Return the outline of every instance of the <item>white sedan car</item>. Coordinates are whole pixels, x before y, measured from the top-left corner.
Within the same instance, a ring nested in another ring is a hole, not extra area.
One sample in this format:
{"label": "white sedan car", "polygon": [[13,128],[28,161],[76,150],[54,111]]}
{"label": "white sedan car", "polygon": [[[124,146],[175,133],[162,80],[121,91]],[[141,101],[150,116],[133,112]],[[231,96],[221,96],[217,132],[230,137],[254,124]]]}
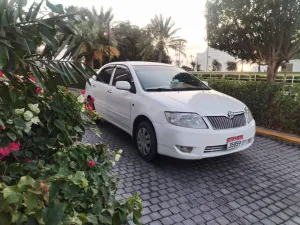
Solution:
{"label": "white sedan car", "polygon": [[206,82],[202,82],[194,76],[183,70],[172,65],[146,62],[117,62],[107,64],[98,71],[97,75],[90,79],[91,85],[86,83],[86,97],[93,97],[95,110],[101,114],[102,118],[125,131],[132,136],[141,155],[147,161],[153,160],[159,154],[182,159],[198,159],[219,156],[244,150],[253,144],[255,133],[255,122],[250,111],[245,104],[229,96],[211,89]]}

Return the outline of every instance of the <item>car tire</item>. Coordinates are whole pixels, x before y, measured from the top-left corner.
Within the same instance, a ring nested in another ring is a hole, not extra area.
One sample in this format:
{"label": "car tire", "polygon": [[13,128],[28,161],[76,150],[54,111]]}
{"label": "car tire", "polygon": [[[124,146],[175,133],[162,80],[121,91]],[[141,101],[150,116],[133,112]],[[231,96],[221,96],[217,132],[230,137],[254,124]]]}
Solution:
{"label": "car tire", "polygon": [[157,154],[157,143],[156,134],[154,129],[151,123],[146,121],[142,121],[137,127],[135,134],[135,140],[138,152],[145,161],[152,161],[156,158]]}

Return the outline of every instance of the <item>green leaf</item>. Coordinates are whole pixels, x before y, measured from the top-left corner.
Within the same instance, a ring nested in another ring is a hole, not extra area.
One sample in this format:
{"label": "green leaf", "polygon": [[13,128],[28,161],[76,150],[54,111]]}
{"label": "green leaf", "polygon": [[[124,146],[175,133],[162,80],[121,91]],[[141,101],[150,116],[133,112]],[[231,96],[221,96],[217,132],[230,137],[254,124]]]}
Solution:
{"label": "green leaf", "polygon": [[57,142],[57,138],[51,138],[47,140],[46,145],[53,148],[54,147],[55,147]]}
{"label": "green leaf", "polygon": [[18,135],[22,138],[23,138],[23,134],[21,130],[17,130]]}
{"label": "green leaf", "polygon": [[13,133],[8,132],[6,133],[9,138],[13,141],[15,141],[17,138],[17,136]]}
{"label": "green leaf", "polygon": [[0,212],[0,219],[1,217],[0,221],[0,225],[6,225],[11,224],[11,220],[12,218],[11,213],[7,212]]}
{"label": "green leaf", "polygon": [[66,131],[66,130],[65,126],[61,120],[56,119],[54,122],[54,125],[60,129],[64,131]]}
{"label": "green leaf", "polygon": [[59,181],[54,181],[56,182],[52,182],[50,186],[49,193],[49,200],[50,202],[54,201],[54,200],[56,197],[59,191],[61,186],[61,182]]}
{"label": "green leaf", "polygon": [[18,188],[21,190],[19,191],[24,191],[28,188],[26,187],[29,186],[31,187],[35,185],[36,183],[36,182],[32,177],[28,176],[25,176],[21,177],[21,178],[18,183]]}
{"label": "green leaf", "polygon": [[6,203],[10,204],[19,202],[20,201],[22,197],[21,193],[17,192],[18,190],[17,186],[15,185],[16,186],[12,186],[4,188],[2,192]]}
{"label": "green leaf", "polygon": [[95,215],[89,214],[88,213],[87,218],[88,222],[92,224],[96,224],[97,225],[98,223],[97,217]]}
{"label": "green leaf", "polygon": [[102,203],[101,204],[100,200],[99,200],[93,205],[92,212],[97,215],[101,213],[103,208]]}
{"label": "green leaf", "polygon": [[49,7],[52,11],[53,12],[60,14],[64,14],[65,13],[63,7],[63,6],[64,5],[60,4],[55,5],[50,2],[47,0],[46,3],[47,7]]}
{"label": "green leaf", "polygon": [[65,135],[63,133],[59,133],[57,136],[57,138],[60,142],[64,142],[66,139]]}
{"label": "green leaf", "polygon": [[99,221],[102,223],[107,224],[112,224],[112,216],[109,211],[105,210],[106,211],[103,211],[99,217]]}
{"label": "green leaf", "polygon": [[56,225],[61,224],[61,220],[63,219],[64,213],[66,206],[66,204],[62,203],[54,203],[48,206],[48,207],[44,209],[45,216],[44,221],[46,225]]}
{"label": "green leaf", "polygon": [[18,117],[14,118],[14,120],[15,126],[19,128],[26,129],[26,124],[24,120]]}
{"label": "green leaf", "polygon": [[39,207],[38,204],[38,196],[32,193],[28,193],[24,194],[24,202],[28,211],[31,211],[36,208]]}
{"label": "green leaf", "polygon": [[10,90],[9,95],[10,93],[10,97],[12,101],[12,102],[16,102],[18,97],[17,93],[18,94],[15,90]]}
{"label": "green leaf", "polygon": [[79,133],[83,133],[84,132],[80,127],[76,126],[75,125],[74,130],[77,131]]}

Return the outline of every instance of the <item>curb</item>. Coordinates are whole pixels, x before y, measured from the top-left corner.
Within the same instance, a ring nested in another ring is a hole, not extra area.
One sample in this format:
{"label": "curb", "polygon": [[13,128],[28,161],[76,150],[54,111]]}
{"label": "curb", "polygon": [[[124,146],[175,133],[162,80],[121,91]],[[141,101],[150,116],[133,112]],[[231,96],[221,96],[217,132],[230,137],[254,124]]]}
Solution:
{"label": "curb", "polygon": [[256,130],[256,134],[262,135],[265,136],[269,136],[277,138],[283,140],[287,142],[292,142],[290,143],[299,144],[300,146],[300,137],[290,134],[280,132],[263,128],[257,127]]}

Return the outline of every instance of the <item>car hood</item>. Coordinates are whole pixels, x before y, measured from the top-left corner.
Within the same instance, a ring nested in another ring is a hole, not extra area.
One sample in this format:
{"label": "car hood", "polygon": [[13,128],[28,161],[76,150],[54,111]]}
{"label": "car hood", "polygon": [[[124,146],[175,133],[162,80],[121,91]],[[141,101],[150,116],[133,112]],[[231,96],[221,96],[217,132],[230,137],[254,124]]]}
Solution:
{"label": "car hood", "polygon": [[218,92],[214,90],[208,90],[204,91],[185,91],[177,92],[173,91],[169,92],[148,92],[149,96],[153,98],[167,106],[169,111],[191,112],[195,112],[202,116],[221,115],[227,115],[229,111],[235,112],[239,112],[244,111],[245,105],[238,100],[222,93]]}

